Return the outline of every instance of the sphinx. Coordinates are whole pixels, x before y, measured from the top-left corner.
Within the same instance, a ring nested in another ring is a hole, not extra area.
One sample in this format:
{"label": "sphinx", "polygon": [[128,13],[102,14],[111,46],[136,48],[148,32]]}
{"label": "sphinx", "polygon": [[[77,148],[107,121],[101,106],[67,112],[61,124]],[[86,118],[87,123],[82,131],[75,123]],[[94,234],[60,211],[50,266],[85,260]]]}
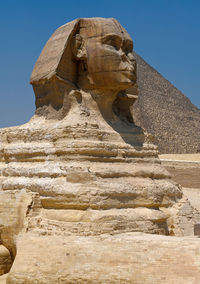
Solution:
{"label": "sphinx", "polygon": [[[13,264],[7,278],[7,284],[30,283],[37,281],[44,283],[79,283],[77,279],[81,279],[82,283],[126,283],[125,279],[130,279],[119,273],[112,281],[99,274],[98,269],[92,274],[83,266],[81,278],[79,274],[80,263],[84,263],[83,253],[76,258],[82,247],[89,253],[86,244],[93,238],[89,248],[95,247],[99,259],[101,239],[110,236],[124,236],[119,246],[134,232],[162,235],[184,236],[193,235],[193,226],[199,219],[199,215],[184,196],[180,186],[172,181],[169,174],[161,165],[158,155],[157,147],[153,143],[153,137],[136,125],[132,117],[134,102],[137,98],[137,64],[132,52],[134,43],[126,31],[116,19],[89,18],[75,20],[58,28],[46,44],[35,65],[30,80],[35,94],[36,104],[36,112],[29,122],[23,125],[0,130],[0,188],[1,200],[5,199],[7,203],[0,203],[0,215],[1,243],[10,251],[9,268]],[[65,252],[63,260],[59,260],[62,256],[63,248]],[[47,262],[43,259],[46,252]],[[47,251],[43,254],[41,247]]]}

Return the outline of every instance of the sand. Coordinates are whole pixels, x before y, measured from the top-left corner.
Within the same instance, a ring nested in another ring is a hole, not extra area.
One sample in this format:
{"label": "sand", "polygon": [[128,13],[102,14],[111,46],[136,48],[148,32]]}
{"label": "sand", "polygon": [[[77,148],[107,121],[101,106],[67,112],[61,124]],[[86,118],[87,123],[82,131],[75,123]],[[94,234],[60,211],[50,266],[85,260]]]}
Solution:
{"label": "sand", "polygon": [[200,162],[200,153],[196,154],[165,154],[159,155],[159,157],[161,160],[164,159],[168,160],[183,161]]}

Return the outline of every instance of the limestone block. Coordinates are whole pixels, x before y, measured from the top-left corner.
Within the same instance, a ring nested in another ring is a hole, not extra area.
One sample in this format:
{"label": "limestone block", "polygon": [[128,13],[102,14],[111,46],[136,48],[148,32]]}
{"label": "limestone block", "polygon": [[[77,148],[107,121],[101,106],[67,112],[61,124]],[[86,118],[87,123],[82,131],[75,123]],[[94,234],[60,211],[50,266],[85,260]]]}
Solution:
{"label": "limestone block", "polygon": [[3,274],[5,275],[0,276],[0,284],[6,284],[6,282],[7,274]]}
{"label": "limestone block", "polygon": [[19,237],[18,246],[19,251],[13,266],[7,278],[7,284],[43,283],[47,284],[60,283],[107,283],[111,284],[122,283],[134,283],[138,284],[143,283],[151,284],[170,283],[174,284],[191,283],[198,283],[200,276],[200,240],[197,238],[179,238],[137,233],[118,234],[113,236],[109,234],[105,234],[97,237],[87,237],[73,236],[64,238],[57,236],[44,236],[30,233]]}
{"label": "limestone block", "polygon": [[175,203],[172,207],[168,208],[160,208],[164,213],[168,215],[167,221],[169,230],[169,234],[173,236],[194,236],[194,224],[199,223],[200,217],[200,212],[198,211],[193,207],[191,205],[188,199],[184,196],[182,196],[184,197],[178,201],[180,202]]}
{"label": "limestone block", "polygon": [[195,223],[197,224],[194,224],[194,235],[200,237],[200,224],[199,223]]}
{"label": "limestone block", "polygon": [[169,217],[161,211],[157,210],[139,207],[139,208],[118,209],[98,210],[64,210],[46,209],[42,211],[41,215],[29,221],[29,230],[39,232],[44,235],[61,235],[65,236],[76,235],[98,235],[107,233],[112,234],[117,234],[121,232],[127,232],[140,231],[159,234],[168,235],[167,218]]}
{"label": "limestone block", "polygon": [[0,275],[6,274],[9,271],[12,264],[12,261],[11,256],[9,251],[5,246],[1,245],[0,246]]}
{"label": "limestone block", "polygon": [[[8,248],[14,258],[16,251],[16,237],[18,233],[26,227],[26,218],[32,210],[36,203],[36,198],[34,193],[30,193],[22,189],[23,190],[5,191],[0,191],[0,241]],[[36,213],[36,208],[35,211]]]}

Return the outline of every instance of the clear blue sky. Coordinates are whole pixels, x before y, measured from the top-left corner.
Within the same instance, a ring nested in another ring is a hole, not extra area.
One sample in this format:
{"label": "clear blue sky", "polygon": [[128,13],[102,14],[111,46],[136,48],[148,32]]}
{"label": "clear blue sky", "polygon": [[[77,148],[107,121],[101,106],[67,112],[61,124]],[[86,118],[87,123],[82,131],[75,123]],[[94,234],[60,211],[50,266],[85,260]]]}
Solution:
{"label": "clear blue sky", "polygon": [[5,127],[24,123],[29,120],[33,114],[35,109],[34,102],[34,95],[32,88],[29,84],[29,79],[34,65],[44,45],[55,29],[67,22],[80,17],[115,17],[127,30],[134,41],[135,51],[186,95],[193,103],[200,108],[200,4],[200,0],[80,0],[5,0],[1,1],[0,14],[0,32],[1,36],[0,53],[0,127]]}

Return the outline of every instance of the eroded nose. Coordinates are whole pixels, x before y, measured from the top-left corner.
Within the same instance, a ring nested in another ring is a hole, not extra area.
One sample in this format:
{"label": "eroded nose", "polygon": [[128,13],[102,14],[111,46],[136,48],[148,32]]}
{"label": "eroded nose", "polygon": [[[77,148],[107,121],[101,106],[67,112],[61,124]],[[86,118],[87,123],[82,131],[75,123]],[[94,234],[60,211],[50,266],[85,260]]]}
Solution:
{"label": "eroded nose", "polygon": [[133,53],[129,52],[131,53],[128,53],[128,56],[131,61],[136,61],[135,57],[134,57]]}
{"label": "eroded nose", "polygon": [[123,61],[128,61],[127,55],[125,53],[121,48],[119,51],[119,53]]}
{"label": "eroded nose", "polygon": [[137,64],[136,63],[136,59],[134,55],[132,54],[134,53],[128,53],[128,59],[129,59],[131,63],[134,67],[136,70]]}

